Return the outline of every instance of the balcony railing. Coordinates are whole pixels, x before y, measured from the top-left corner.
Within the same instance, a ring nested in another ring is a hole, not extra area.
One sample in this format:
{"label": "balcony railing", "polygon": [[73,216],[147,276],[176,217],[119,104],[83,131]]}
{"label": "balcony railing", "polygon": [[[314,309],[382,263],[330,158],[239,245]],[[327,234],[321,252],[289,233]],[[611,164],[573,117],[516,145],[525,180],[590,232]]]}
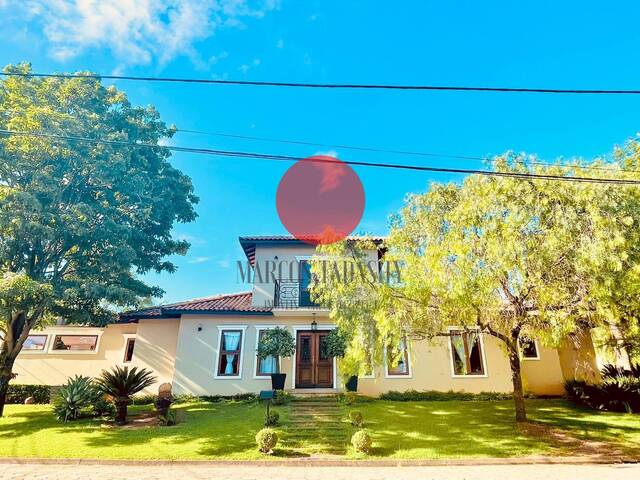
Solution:
{"label": "balcony railing", "polygon": [[300,282],[291,282],[275,281],[274,306],[276,308],[290,309],[301,308],[319,308],[319,305],[311,299],[310,291],[306,288],[301,288]]}

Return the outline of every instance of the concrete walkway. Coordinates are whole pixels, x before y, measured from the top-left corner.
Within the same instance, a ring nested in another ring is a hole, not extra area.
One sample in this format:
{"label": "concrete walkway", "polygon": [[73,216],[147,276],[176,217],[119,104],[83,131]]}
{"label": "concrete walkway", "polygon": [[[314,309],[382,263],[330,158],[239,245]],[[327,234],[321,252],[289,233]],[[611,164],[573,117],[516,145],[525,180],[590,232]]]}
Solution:
{"label": "concrete walkway", "polygon": [[214,479],[227,480],[262,480],[266,478],[281,480],[430,480],[573,480],[628,480],[640,478],[640,464],[576,465],[491,465],[469,466],[398,466],[394,467],[376,466],[340,466],[278,465],[272,466],[244,464],[232,465],[197,465],[191,464],[155,465],[141,465],[39,464],[20,464],[0,463],[0,480],[28,479],[33,480],[138,480]]}

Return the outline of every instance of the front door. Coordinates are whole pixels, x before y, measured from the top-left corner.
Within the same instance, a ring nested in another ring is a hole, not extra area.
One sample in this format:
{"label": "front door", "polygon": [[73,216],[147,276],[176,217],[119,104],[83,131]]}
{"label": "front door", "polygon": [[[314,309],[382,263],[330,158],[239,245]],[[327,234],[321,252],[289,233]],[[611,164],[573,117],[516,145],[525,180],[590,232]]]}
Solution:
{"label": "front door", "polygon": [[333,388],[333,358],[325,355],[323,351],[324,340],[329,332],[327,331],[298,331],[297,336],[296,363],[296,388]]}

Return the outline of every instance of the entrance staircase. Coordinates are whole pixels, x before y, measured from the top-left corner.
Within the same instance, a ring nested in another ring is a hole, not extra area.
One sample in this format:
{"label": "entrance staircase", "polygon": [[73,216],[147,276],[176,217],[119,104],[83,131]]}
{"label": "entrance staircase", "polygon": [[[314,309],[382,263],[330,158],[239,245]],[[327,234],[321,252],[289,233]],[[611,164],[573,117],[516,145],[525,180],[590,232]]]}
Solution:
{"label": "entrance staircase", "polygon": [[291,401],[289,417],[284,429],[283,445],[306,455],[328,454],[341,455],[345,453],[348,442],[348,430],[347,425],[344,421],[344,413],[342,407],[334,396],[315,396],[310,398],[299,398]]}

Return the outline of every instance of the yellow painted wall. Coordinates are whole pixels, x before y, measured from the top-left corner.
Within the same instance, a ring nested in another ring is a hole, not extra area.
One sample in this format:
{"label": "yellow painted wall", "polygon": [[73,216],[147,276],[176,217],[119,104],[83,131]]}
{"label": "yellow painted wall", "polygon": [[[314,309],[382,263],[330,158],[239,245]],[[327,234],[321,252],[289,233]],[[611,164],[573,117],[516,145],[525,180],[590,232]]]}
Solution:
{"label": "yellow painted wall", "polygon": [[44,353],[23,351],[17,356],[13,371],[19,375],[11,382],[18,384],[29,384],[60,385],[65,383],[68,378],[77,374],[93,377],[98,375],[103,369],[108,369],[117,364],[122,364],[124,358],[125,338],[124,334],[134,334],[136,330],[136,324],[124,324],[120,325],[111,325],[105,328],[61,326],[49,327],[42,330],[31,332],[34,334],[49,333],[49,342],[53,342],[53,335],[60,334],[72,335],[77,334],[90,335],[95,334],[100,335],[98,347],[96,353]]}
{"label": "yellow painted wall", "polygon": [[589,331],[585,330],[569,336],[564,341],[559,350],[560,362],[564,379],[569,380],[577,379],[597,383],[601,379],[597,364],[596,354],[591,335]]}
{"label": "yellow painted wall", "polygon": [[539,359],[522,359],[521,365],[524,387],[525,391],[540,395],[564,395],[564,378],[557,349],[541,346],[538,342]]}

